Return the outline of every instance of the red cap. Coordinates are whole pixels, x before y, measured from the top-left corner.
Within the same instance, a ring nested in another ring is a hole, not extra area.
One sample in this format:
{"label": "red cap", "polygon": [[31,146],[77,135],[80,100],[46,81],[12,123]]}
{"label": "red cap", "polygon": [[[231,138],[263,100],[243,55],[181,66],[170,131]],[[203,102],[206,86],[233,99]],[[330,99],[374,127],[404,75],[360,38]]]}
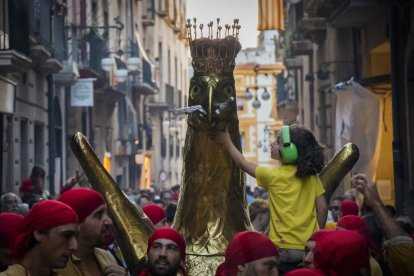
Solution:
{"label": "red cap", "polygon": [[26,193],[31,191],[32,189],[32,182],[30,178],[31,177],[26,177],[22,182],[20,187],[19,189],[20,193]]}
{"label": "red cap", "polygon": [[168,227],[162,227],[157,229],[156,229],[149,238],[148,241],[148,246],[147,253],[148,253],[154,241],[160,239],[165,239],[170,240],[176,243],[180,251],[180,256],[182,260],[185,260],[186,253],[185,252],[186,248],[186,244],[184,239],[182,235],[176,230],[172,228]]}
{"label": "red cap", "polygon": [[225,261],[218,267],[216,272],[216,276],[233,275],[237,274],[238,265],[243,265],[247,263],[267,257],[278,256],[278,249],[276,245],[269,239],[263,235],[257,232],[249,231],[244,231],[236,234],[230,241],[227,247],[225,254]]}
{"label": "red cap", "polygon": [[73,208],[73,209],[77,214],[81,223],[92,213],[98,208],[105,203],[104,199],[101,194],[93,190],[84,188],[78,188],[74,189],[68,190],[61,195],[58,200],[68,205]]}
{"label": "red cap", "polygon": [[359,207],[355,201],[349,200],[345,200],[341,202],[340,209],[342,216],[350,215],[354,215],[358,216],[359,212]]}
{"label": "red cap", "polygon": [[34,231],[47,230],[63,225],[79,222],[77,215],[73,209],[64,203],[54,200],[45,200],[35,204],[23,220],[22,226],[19,230],[12,249],[12,255],[17,258],[23,255],[29,248],[30,237]]}
{"label": "red cap", "polygon": [[13,213],[1,213],[0,216],[0,225],[2,225],[2,227],[0,227],[0,247],[6,248],[10,248],[13,243],[14,240],[17,235],[18,231],[21,227],[22,226],[24,217],[20,215]]}
{"label": "red cap", "polygon": [[165,210],[157,205],[153,204],[149,204],[149,205],[144,206],[142,210],[149,218],[154,225],[166,218],[166,214]]}
{"label": "red cap", "polygon": [[314,250],[313,261],[315,268],[322,270],[329,275],[337,276],[338,275],[349,275],[354,272],[356,272],[369,263],[369,252],[367,242],[361,235],[356,232],[347,230],[343,230],[341,231],[333,231],[324,237],[316,241],[316,245]]}

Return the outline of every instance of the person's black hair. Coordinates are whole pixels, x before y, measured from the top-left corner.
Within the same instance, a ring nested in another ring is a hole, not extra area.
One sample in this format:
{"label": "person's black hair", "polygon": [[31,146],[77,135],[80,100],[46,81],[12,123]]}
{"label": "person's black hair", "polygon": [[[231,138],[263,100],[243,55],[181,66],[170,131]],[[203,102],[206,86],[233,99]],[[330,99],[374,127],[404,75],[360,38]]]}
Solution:
{"label": "person's black hair", "polygon": [[[18,252],[19,256],[14,256],[17,257],[22,257],[25,253],[32,249],[35,245],[39,243],[39,241],[37,241],[34,235],[34,231],[30,236],[27,244],[28,244],[26,251],[26,252]],[[50,231],[50,229],[46,229],[44,230],[39,230],[39,232],[45,235],[49,235]]]}
{"label": "person's black hair", "polygon": [[40,177],[45,178],[45,174],[46,174],[45,170],[41,167],[38,166],[34,166],[32,169],[30,177],[32,181],[37,178]]}
{"label": "person's black hair", "polygon": [[172,195],[174,193],[170,190],[164,190],[160,192],[160,196],[162,200],[164,194],[169,193]]}
{"label": "person's black hair", "polygon": [[325,165],[324,146],[320,145],[311,131],[303,127],[297,126],[295,125],[290,127],[290,134],[291,142],[295,144],[298,152],[298,157],[296,161],[297,169],[296,176],[300,177],[300,178],[319,173],[323,169]]}
{"label": "person's black hair", "polygon": [[166,209],[167,224],[170,225],[171,225],[174,219],[176,213],[177,207],[177,205],[173,204],[169,204]]}
{"label": "person's black hair", "polygon": [[153,204],[162,204],[165,208],[166,205],[164,201],[160,199],[154,199],[153,202]]}
{"label": "person's black hair", "polygon": [[171,190],[173,192],[179,192],[180,190],[180,186],[181,185],[177,184],[173,186],[172,185]]}
{"label": "person's black hair", "polygon": [[150,200],[149,196],[145,195],[147,194],[142,194],[137,198],[136,203],[139,205],[142,198],[144,198],[148,200],[149,202]]}

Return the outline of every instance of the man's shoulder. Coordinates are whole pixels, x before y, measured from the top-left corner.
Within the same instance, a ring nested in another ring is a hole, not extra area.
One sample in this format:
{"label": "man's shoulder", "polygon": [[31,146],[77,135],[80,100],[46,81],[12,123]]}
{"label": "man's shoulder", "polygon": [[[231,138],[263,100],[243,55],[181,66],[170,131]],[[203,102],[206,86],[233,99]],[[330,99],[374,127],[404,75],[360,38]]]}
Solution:
{"label": "man's shoulder", "polygon": [[13,264],[15,265],[10,265],[6,270],[0,273],[0,276],[18,276],[23,275],[21,276],[26,276],[26,271],[24,267],[18,264]]}
{"label": "man's shoulder", "polygon": [[[26,270],[22,265],[18,264],[12,264],[14,265],[10,265],[6,271],[0,272],[0,276],[24,276],[28,275],[26,272]],[[52,271],[51,276],[59,276],[61,275],[55,272],[53,272]]]}
{"label": "man's shoulder", "polygon": [[117,264],[116,261],[112,255],[107,251],[103,249],[95,247],[94,252],[95,256],[99,263],[102,268],[109,265],[113,264]]}

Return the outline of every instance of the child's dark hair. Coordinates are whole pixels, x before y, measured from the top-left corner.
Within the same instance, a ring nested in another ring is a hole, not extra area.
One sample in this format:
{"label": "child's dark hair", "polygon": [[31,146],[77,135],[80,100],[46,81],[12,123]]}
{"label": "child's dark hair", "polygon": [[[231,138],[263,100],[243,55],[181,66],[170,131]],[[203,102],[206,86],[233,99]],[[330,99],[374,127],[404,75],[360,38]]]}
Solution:
{"label": "child's dark hair", "polygon": [[297,168],[296,176],[301,177],[306,177],[306,176],[319,173],[325,166],[324,146],[320,145],[316,139],[311,131],[303,127],[297,126],[290,126],[290,136],[291,140],[296,146],[298,153],[298,158],[296,162]]}

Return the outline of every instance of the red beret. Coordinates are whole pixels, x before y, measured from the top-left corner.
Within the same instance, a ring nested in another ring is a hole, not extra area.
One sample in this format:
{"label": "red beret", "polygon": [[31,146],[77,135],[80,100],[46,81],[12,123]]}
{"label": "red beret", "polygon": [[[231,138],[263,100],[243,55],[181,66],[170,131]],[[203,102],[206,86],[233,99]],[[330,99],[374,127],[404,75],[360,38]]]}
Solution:
{"label": "red beret", "polygon": [[38,231],[51,229],[63,225],[79,222],[77,215],[73,209],[64,203],[54,200],[45,200],[35,204],[23,220],[21,227],[18,232],[17,236],[12,247],[12,255],[17,258],[23,255],[29,248],[30,237],[34,231]]}
{"label": "red beret", "polygon": [[166,219],[166,214],[165,210],[157,205],[151,204],[144,206],[143,209],[144,212],[149,218],[154,225],[158,223],[164,219],[165,217]]}
{"label": "red beret", "polygon": [[370,236],[368,226],[365,220],[362,218],[358,216],[352,215],[348,215],[340,218],[337,224],[338,231],[339,230],[344,230],[342,229],[356,231],[364,237],[368,243],[369,248],[375,255],[379,257],[381,255],[381,251],[378,247],[373,241]]}
{"label": "red beret", "polygon": [[366,238],[369,237],[369,232],[367,224],[365,220],[358,216],[354,215],[347,215],[340,218],[337,224],[337,227],[343,229],[356,231],[362,235]]}
{"label": "red beret", "polygon": [[359,212],[359,207],[355,201],[349,200],[345,200],[341,202],[340,209],[342,216],[350,215],[354,215],[358,216]]}
{"label": "red beret", "polygon": [[147,251],[148,253],[154,241],[160,239],[165,239],[170,240],[176,243],[180,251],[180,256],[182,260],[185,260],[186,253],[185,252],[186,248],[186,244],[184,239],[182,235],[176,230],[172,228],[168,227],[163,227],[156,229],[149,238],[148,243],[148,247]]}
{"label": "red beret", "polygon": [[104,199],[101,194],[96,191],[91,189],[81,188],[76,188],[78,189],[73,189],[65,191],[59,198],[58,200],[68,205],[73,208],[73,209],[77,214],[81,223],[92,213],[98,208],[105,203]]}
{"label": "red beret", "polygon": [[329,275],[348,275],[354,272],[356,272],[369,263],[369,254],[368,245],[366,241],[361,235],[356,232],[347,230],[343,230],[339,231],[333,231],[324,237],[318,240],[316,243],[314,251],[313,262],[316,269],[322,270]]}
{"label": "red beret", "polygon": [[21,228],[23,221],[24,217],[20,215],[13,213],[1,213],[0,216],[0,247],[6,248],[10,248],[13,243],[14,240],[17,235],[17,231]]}
{"label": "red beret", "polygon": [[335,230],[327,229],[321,229],[321,230],[314,232],[308,240],[312,241],[316,241],[322,238],[327,235],[333,231]]}
{"label": "red beret", "polygon": [[288,276],[325,276],[325,275],[322,271],[314,269],[307,269],[301,268],[303,269],[296,269],[289,272],[283,275]]}
{"label": "red beret", "polygon": [[230,241],[227,247],[225,254],[225,261],[218,267],[216,272],[216,276],[221,275],[236,275],[237,273],[238,265],[243,265],[247,263],[267,257],[278,256],[278,249],[276,245],[269,239],[263,235],[257,232],[249,231],[244,231],[236,234]]}

